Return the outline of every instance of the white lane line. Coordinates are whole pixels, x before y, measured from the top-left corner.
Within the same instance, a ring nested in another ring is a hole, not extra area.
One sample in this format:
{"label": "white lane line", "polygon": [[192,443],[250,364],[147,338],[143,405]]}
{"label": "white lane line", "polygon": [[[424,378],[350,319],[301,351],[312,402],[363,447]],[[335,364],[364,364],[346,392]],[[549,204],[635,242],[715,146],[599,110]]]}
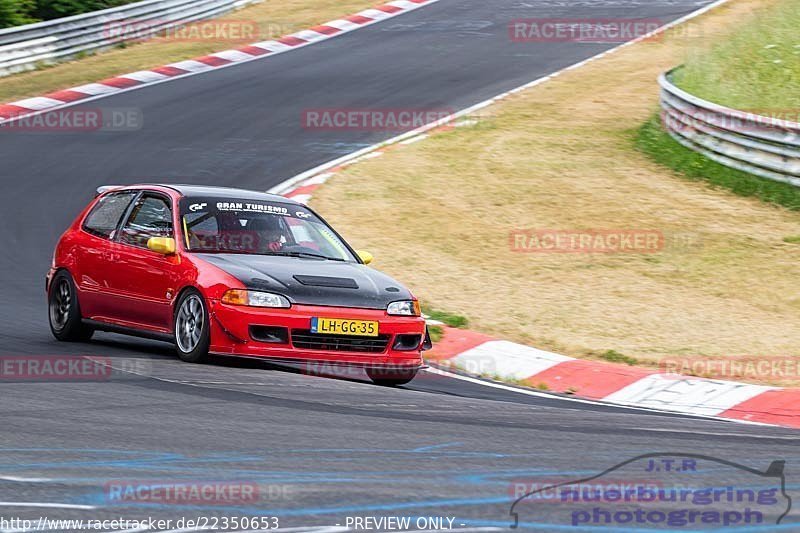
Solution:
{"label": "white lane line", "polygon": [[118,91],[120,88],[112,86],[98,83],[90,83],[83,85],[71,88],[67,90],[69,90],[95,96],[109,94]]}
{"label": "white lane line", "polygon": [[302,183],[301,186],[320,185],[324,183],[331,177],[335,175],[335,173],[329,173],[323,173],[308,180]]}
{"label": "white lane line", "polygon": [[138,71],[129,73],[119,76],[120,77],[132,79],[144,83],[151,83],[157,81],[165,80],[169,78],[169,76],[152,71]]}
{"label": "white lane line", "polygon": [[417,136],[400,142],[400,144],[405,145],[409,145],[423,140],[429,137],[429,135],[427,134],[424,134]]}
{"label": "white lane line", "polygon": [[541,350],[528,346],[501,340],[492,340],[462,352],[449,360],[457,366],[467,370],[469,374],[481,375],[485,372],[492,372],[501,378],[524,379],[536,375],[562,363],[575,360],[569,357]]}
{"label": "white lane line", "polygon": [[361,27],[361,25],[348,21],[344,19],[338,19],[324,23],[325,26],[333,27],[345,32],[350,31],[357,29]]}
{"label": "white lane line", "polygon": [[388,2],[388,4],[401,9],[406,9],[413,8],[415,4],[407,0],[395,0],[391,2]]}
{"label": "white lane line", "polygon": [[251,44],[250,46],[253,46],[277,53],[287,51],[294,48],[286,44],[282,43],[275,40],[269,40]]}
{"label": "white lane line", "polygon": [[320,40],[328,39],[328,35],[324,34],[308,29],[291,34],[291,36],[297,38],[310,42],[314,42]]}
{"label": "white lane line", "polygon": [[632,406],[558,395],[532,390],[518,388],[500,383],[485,381],[480,379],[453,373],[430,366],[425,372],[452,378],[484,386],[536,397],[552,399],[584,404],[618,408],[649,413],[654,413],[676,415],[685,415],[693,418],[749,425],[776,427],[777,425],[703,415],[698,415],[645,407]]}
{"label": "white lane line", "polygon": [[217,52],[208,55],[221,58],[226,60],[235,62],[247,60],[253,56],[251,54],[247,54],[237,50],[224,50],[226,51]]}
{"label": "white lane line", "polygon": [[168,67],[172,67],[192,73],[197,73],[204,72],[211,69],[216,68],[201,62],[191,59],[173,63],[166,65]]}
{"label": "white lane line", "polygon": [[0,501],[0,507],[27,507],[50,508],[85,510],[93,510],[98,508],[95,506],[60,503],[38,502],[16,502]]}
{"label": "white lane line", "polygon": [[46,97],[33,97],[14,102],[10,104],[16,106],[34,110],[45,110],[54,107],[60,106],[63,103],[59,100]]}
{"label": "white lane line", "polygon": [[0,476],[0,480],[4,481],[8,481],[26,483],[45,483],[54,481],[53,479],[47,478],[29,478],[14,476]]}
{"label": "white lane line", "polygon": [[309,194],[302,194],[298,195],[294,195],[290,198],[301,204],[306,204],[310,200],[312,196]]}

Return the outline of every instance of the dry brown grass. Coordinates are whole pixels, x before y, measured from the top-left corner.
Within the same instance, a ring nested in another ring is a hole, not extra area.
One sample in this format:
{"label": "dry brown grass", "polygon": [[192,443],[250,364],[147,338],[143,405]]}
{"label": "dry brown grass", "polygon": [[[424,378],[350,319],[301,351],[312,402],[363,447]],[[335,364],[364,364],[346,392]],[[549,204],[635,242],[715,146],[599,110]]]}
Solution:
{"label": "dry brown grass", "polygon": [[[376,266],[406,281],[431,307],[466,314],[473,329],[574,356],[591,357],[610,349],[652,364],[663,356],[800,355],[800,245],[783,243],[783,237],[800,234],[800,215],[684,179],[657,165],[633,148],[634,129],[649,118],[657,107],[656,75],[681,62],[688,52],[721,37],[770,0],[737,0],[693,22],[696,31],[680,31],[660,41],[637,44],[488,108],[492,116],[473,127],[435,134],[424,142],[399,147],[379,158],[360,163],[337,175],[313,198],[313,204],[358,248],[370,249],[377,257]],[[509,232],[519,228],[540,229],[630,228],[660,230],[668,237],[665,249],[657,254],[522,254],[509,251]]]}
{"label": "dry brown grass", "polygon": [[150,68],[277,37],[348,15],[373,6],[375,0],[270,0],[228,14],[215,20],[244,22],[240,27],[243,33],[248,33],[252,23],[259,28],[255,36],[237,40],[221,40],[183,41],[172,38],[162,37],[131,45],[126,48],[109,50],[96,55],[31,72],[27,72],[0,79],[0,102],[8,102],[96,81],[117,75]]}

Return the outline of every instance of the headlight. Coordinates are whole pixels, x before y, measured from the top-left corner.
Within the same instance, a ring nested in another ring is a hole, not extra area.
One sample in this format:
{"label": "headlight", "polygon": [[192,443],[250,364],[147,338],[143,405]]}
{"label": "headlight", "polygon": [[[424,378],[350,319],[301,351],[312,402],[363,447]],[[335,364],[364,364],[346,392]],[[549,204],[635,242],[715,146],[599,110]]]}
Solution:
{"label": "headlight", "polygon": [[390,303],[387,308],[387,314],[391,315],[414,316],[420,316],[421,313],[418,301],[407,300],[405,301],[399,301]]}
{"label": "headlight", "polygon": [[255,307],[276,308],[291,308],[291,303],[283,296],[276,294],[264,292],[237,289],[233,289],[226,292],[222,298],[222,303],[233,305],[239,305]]}

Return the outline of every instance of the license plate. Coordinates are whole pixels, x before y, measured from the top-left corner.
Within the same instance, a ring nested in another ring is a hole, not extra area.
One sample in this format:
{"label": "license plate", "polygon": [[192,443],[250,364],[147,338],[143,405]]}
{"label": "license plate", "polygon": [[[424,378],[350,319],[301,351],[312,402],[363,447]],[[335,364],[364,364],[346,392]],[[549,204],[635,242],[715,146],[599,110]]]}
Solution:
{"label": "license plate", "polygon": [[348,335],[372,337],[377,337],[379,333],[379,322],[375,321],[370,321],[339,319],[316,317],[311,319],[311,332],[319,334],[342,335]]}

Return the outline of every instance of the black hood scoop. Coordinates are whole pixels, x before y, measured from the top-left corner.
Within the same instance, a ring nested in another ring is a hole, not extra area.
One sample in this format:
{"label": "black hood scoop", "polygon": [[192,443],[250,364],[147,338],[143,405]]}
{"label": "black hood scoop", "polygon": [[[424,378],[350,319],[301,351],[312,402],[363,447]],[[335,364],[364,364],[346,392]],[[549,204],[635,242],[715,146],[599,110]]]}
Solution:
{"label": "black hood scoop", "polygon": [[320,287],[333,288],[358,289],[359,287],[357,283],[354,279],[347,278],[304,275],[294,275],[293,278],[303,285]]}
{"label": "black hood scoop", "polygon": [[394,301],[412,299],[411,293],[392,278],[359,263],[331,261],[281,256],[232,254],[211,254],[197,253],[195,257],[213,265],[237,279],[248,289],[265,291],[280,294],[286,297],[294,304],[386,310],[388,304]]}

